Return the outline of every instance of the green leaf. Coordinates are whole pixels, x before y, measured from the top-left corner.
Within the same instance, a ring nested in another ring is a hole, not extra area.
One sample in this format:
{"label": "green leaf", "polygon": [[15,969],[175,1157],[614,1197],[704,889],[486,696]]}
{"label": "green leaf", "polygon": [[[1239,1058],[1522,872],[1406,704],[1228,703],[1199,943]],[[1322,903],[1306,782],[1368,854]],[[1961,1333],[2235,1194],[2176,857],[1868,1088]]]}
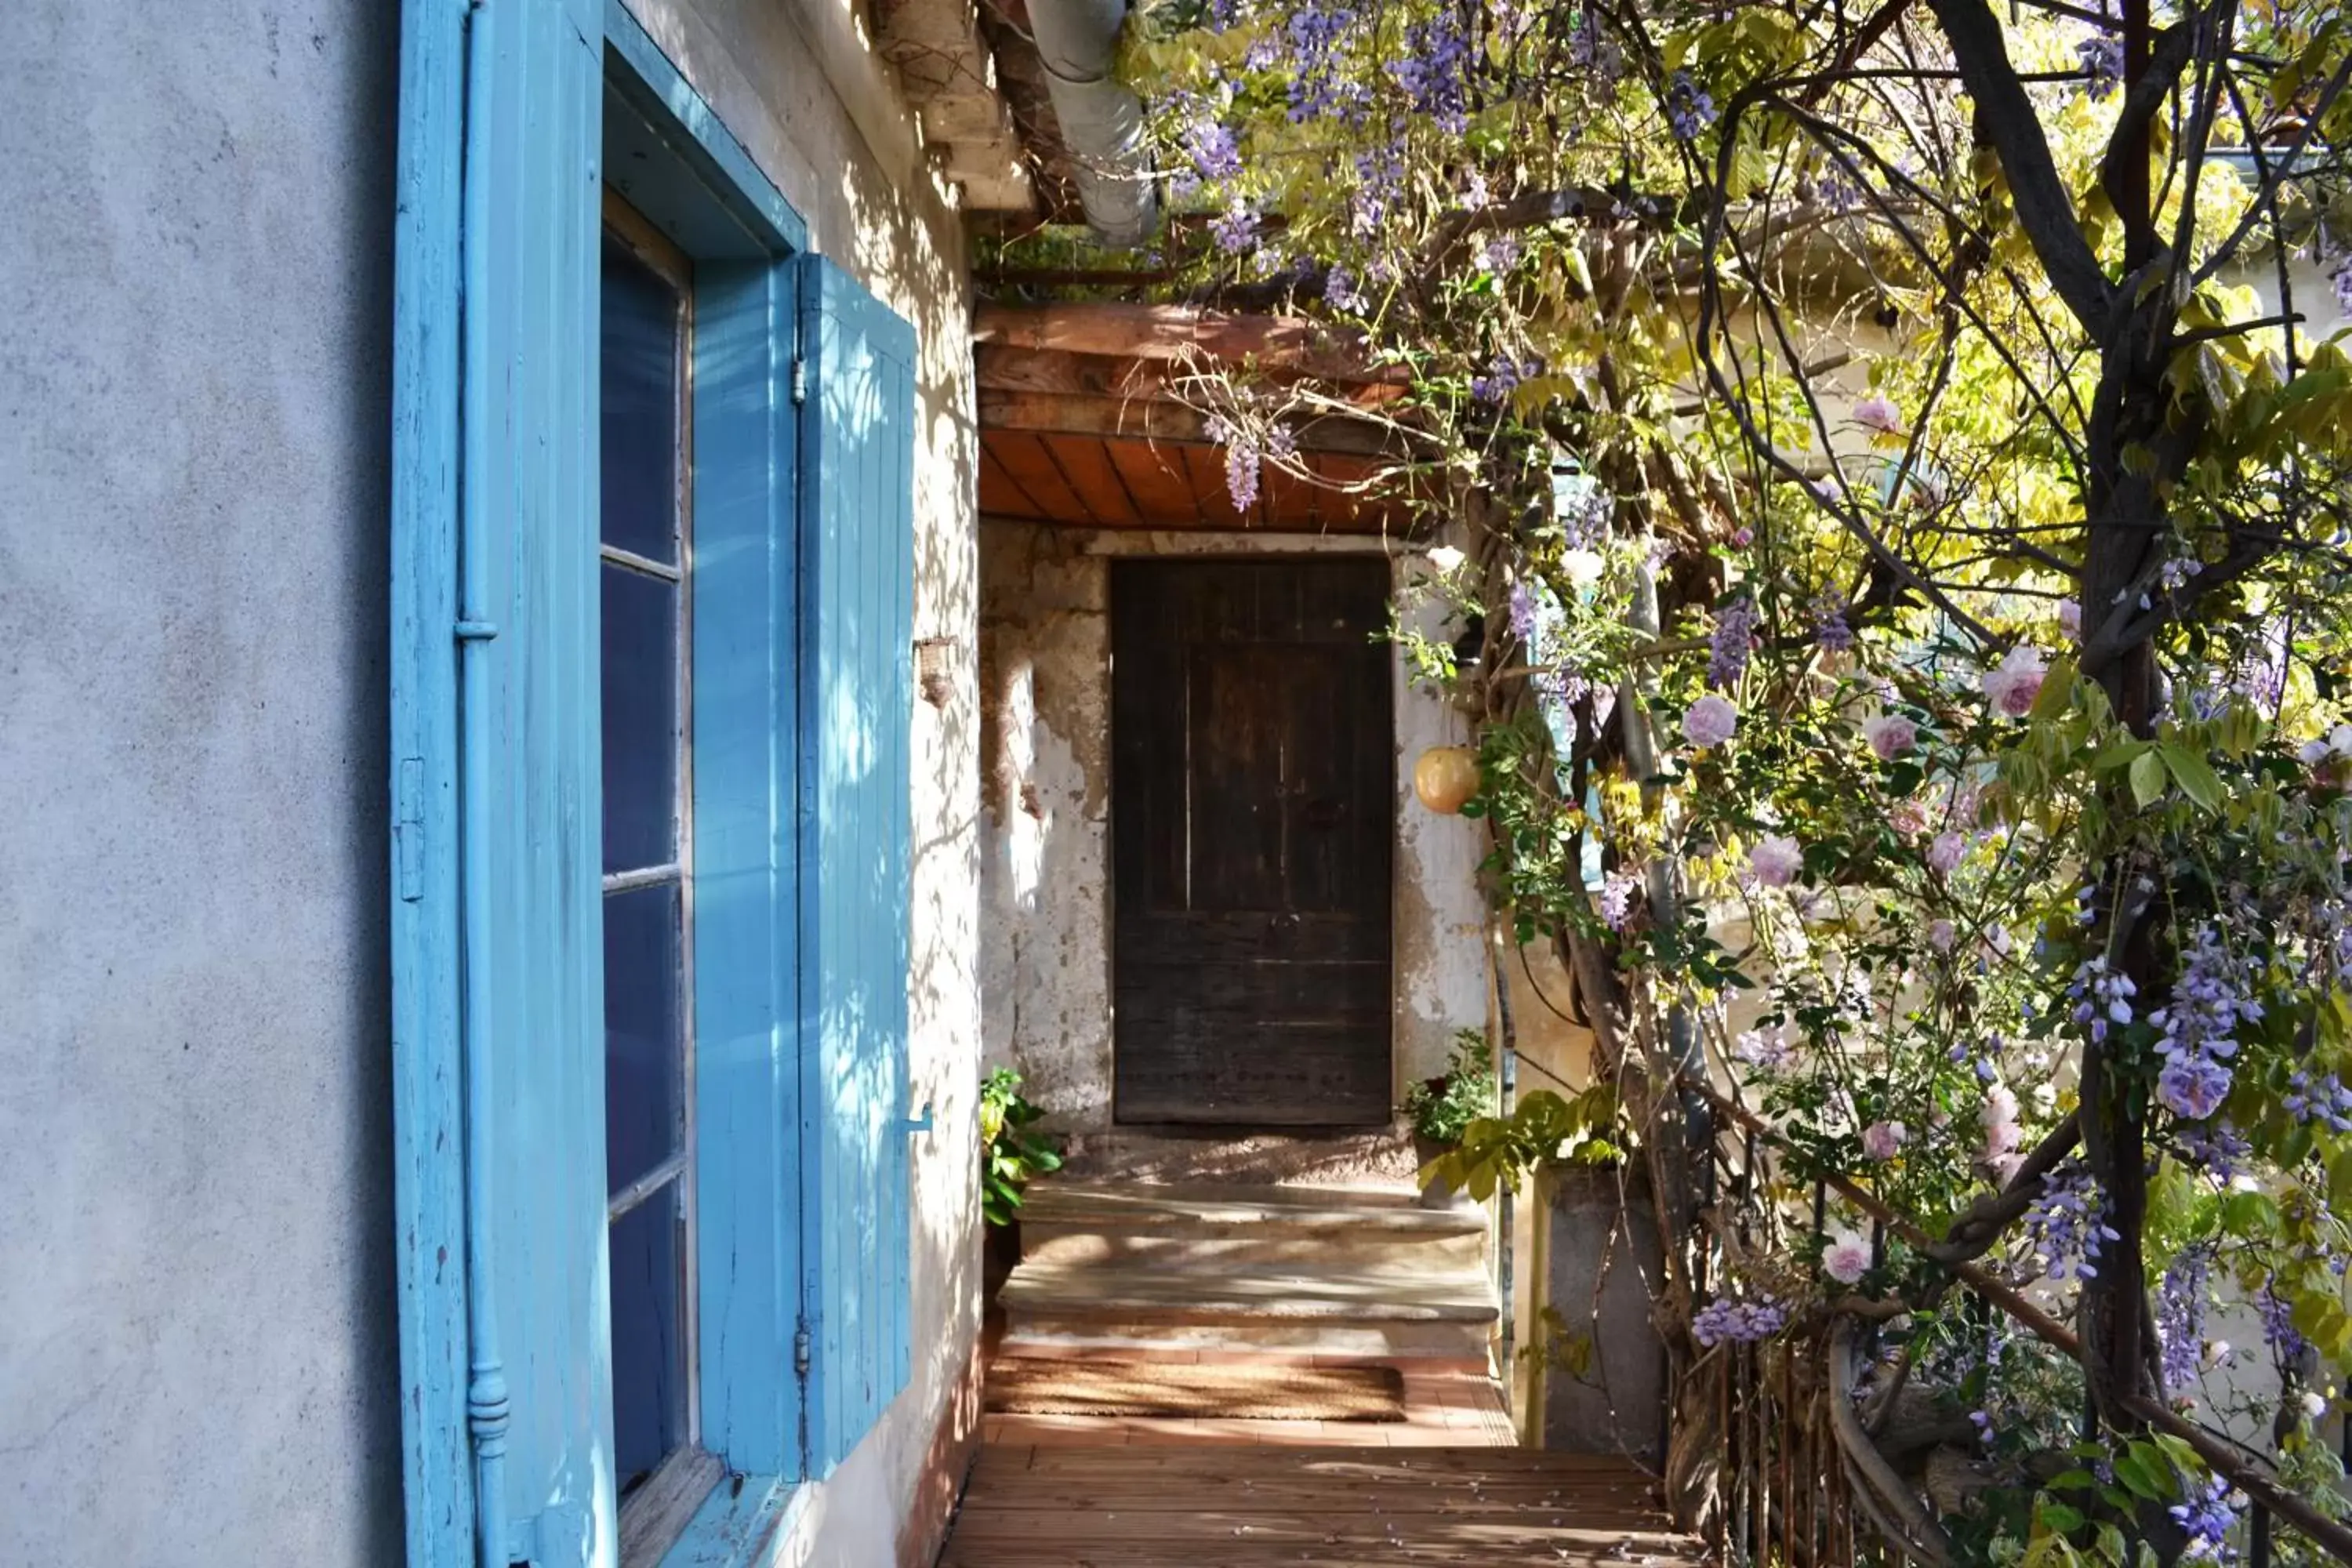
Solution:
{"label": "green leaf", "polygon": [[2164,792],[2166,771],[2163,762],[2155,752],[2145,752],[2132,760],[2128,773],[2129,783],[2136,805],[2144,811],[2161,797]]}
{"label": "green leaf", "polygon": [[2158,751],[2166,767],[2187,795],[2210,814],[2219,815],[2223,808],[2225,794],[2221,782],[2204,757],[2173,742],[2159,742]]}
{"label": "green leaf", "polygon": [[2047,1528],[2058,1533],[2070,1533],[2083,1527],[2084,1520],[2080,1511],[2069,1506],[2054,1502],[2042,1502],[2038,1510],[2041,1522]]}
{"label": "green leaf", "polygon": [[2130,1490],[2139,1497],[2151,1500],[2160,1500],[2168,1491],[2160,1482],[2154,1467],[2143,1453],[2128,1452],[2115,1459],[2114,1468],[2117,1476]]}

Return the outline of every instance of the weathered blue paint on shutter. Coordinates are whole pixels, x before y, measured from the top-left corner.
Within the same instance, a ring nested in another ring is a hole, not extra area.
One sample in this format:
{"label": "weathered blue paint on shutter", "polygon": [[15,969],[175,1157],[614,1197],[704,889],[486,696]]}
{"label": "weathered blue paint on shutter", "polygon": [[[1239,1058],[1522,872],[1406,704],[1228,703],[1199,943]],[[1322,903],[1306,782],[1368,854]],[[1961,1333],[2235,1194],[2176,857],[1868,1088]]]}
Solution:
{"label": "weathered blue paint on shutter", "polygon": [[701,1244],[699,1308],[703,1443],[740,1474],[797,1477],[801,1470],[799,1389],[791,1354],[800,1296],[798,1170],[793,1154],[797,1116],[797,863],[794,497],[795,414],[790,401],[791,350],[796,325],[791,266],[767,261],[698,264],[693,570],[698,1196]]}
{"label": "weathered blue paint on shutter", "polygon": [[465,1046],[468,1078],[468,1205],[476,1405],[504,1383],[505,1430],[478,1408],[478,1506],[490,1525],[484,1560],[558,1568],[614,1560],[615,1539],[604,1239],[599,727],[598,388],[602,7],[593,0],[491,0],[472,11],[467,120],[460,615],[484,632],[463,644],[460,698]]}
{"label": "weathered blue paint on shutter", "polygon": [[800,901],[803,1301],[811,1338],[805,1418],[811,1473],[827,1473],[853,1448],[907,1381],[908,809],[911,695],[912,330],[830,262],[811,257],[800,262],[801,347],[807,371],[800,448],[803,621],[800,638],[802,898]]}
{"label": "weathered blue paint on shutter", "polygon": [[467,1360],[457,843],[457,529],[458,437],[459,237],[467,0],[408,0],[403,8],[395,263],[391,594],[393,1089],[406,1554],[411,1568],[461,1568],[474,1561],[474,1502],[467,1428]]}

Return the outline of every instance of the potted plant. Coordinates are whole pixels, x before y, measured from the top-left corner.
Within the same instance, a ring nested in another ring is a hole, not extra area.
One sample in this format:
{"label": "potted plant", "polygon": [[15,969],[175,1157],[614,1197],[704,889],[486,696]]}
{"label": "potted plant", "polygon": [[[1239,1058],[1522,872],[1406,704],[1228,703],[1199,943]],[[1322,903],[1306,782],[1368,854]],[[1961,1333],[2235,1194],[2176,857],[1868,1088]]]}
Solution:
{"label": "potted plant", "polygon": [[1491,1047],[1481,1032],[1467,1028],[1456,1032],[1445,1073],[1415,1085],[1402,1108],[1411,1123],[1423,1184],[1422,1201],[1425,1206],[1444,1207],[1453,1204],[1455,1188],[1433,1168],[1459,1145],[1472,1122],[1497,1114],[1498,1086],[1493,1068]]}
{"label": "potted plant", "polygon": [[1064,1159],[1055,1142],[1030,1129],[1046,1113],[1020,1094],[1021,1076],[1011,1068],[1000,1067],[988,1073],[982,1086],[980,1113],[982,1198],[989,1241],[988,1267],[992,1288],[1019,1258],[1018,1221],[1024,1189],[1033,1178],[1060,1169]]}

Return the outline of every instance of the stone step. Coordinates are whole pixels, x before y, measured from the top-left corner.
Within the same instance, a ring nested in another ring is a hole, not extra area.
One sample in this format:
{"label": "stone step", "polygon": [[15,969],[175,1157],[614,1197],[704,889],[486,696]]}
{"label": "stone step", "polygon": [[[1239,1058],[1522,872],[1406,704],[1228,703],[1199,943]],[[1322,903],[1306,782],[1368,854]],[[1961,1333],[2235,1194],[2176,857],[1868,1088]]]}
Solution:
{"label": "stone step", "polygon": [[1258,1267],[1300,1269],[1389,1268],[1417,1272],[1475,1269],[1482,1255],[1487,1219],[1470,1205],[1434,1209],[1421,1206],[1416,1194],[1391,1190],[1314,1187],[1183,1185],[1055,1181],[1033,1187],[1022,1211],[1023,1259],[1053,1266],[1158,1263],[1171,1267],[1239,1269]]}
{"label": "stone step", "polygon": [[1156,1342],[1179,1352],[1276,1352],[1365,1361],[1430,1357],[1459,1363],[1484,1359],[1499,1312],[1492,1286],[1477,1265],[1446,1271],[1334,1266],[1310,1270],[1173,1268],[1145,1262],[1058,1265],[1024,1262],[1008,1279],[999,1299],[1006,1313],[1008,1352],[1025,1342],[1059,1340],[1073,1346],[1117,1341]]}

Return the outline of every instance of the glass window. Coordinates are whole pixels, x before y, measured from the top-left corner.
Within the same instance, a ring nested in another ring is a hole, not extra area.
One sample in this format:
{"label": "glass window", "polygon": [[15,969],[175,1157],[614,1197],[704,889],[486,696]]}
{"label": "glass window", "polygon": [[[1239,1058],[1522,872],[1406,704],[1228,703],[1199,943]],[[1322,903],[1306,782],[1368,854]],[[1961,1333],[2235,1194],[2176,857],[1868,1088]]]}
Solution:
{"label": "glass window", "polygon": [[606,1141],[615,1465],[624,1510],[665,1465],[696,1447],[691,978],[693,943],[690,798],[691,675],[687,575],[691,564],[689,377],[692,324],[691,267],[640,216],[609,197],[601,279],[601,673]]}

